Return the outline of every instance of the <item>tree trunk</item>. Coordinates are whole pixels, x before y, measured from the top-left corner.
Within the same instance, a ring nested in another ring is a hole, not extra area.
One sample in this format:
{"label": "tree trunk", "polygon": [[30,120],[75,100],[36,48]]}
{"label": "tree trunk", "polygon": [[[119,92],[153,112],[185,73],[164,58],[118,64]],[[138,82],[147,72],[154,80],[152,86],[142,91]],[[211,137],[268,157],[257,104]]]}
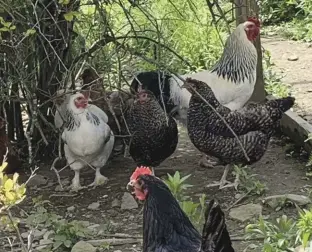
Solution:
{"label": "tree trunk", "polygon": [[[256,82],[254,91],[250,100],[251,101],[259,102],[265,100],[266,94],[264,86],[263,70],[262,59],[261,40],[259,35],[255,42],[255,46],[257,50],[258,53],[257,72]],[[247,20],[247,16],[251,15],[255,15],[259,18],[258,12],[259,14],[259,8],[254,0],[235,0],[236,10],[236,21],[237,25]]]}

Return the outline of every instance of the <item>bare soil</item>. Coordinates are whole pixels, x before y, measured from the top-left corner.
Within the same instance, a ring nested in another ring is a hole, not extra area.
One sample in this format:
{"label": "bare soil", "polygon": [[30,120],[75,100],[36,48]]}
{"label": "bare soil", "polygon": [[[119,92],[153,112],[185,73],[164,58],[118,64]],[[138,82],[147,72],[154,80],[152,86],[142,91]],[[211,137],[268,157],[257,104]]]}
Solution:
{"label": "bare soil", "polygon": [[[49,178],[48,186],[35,189],[31,187],[28,191],[28,196],[21,207],[26,211],[30,211],[32,207],[32,198],[42,194],[44,199],[50,200],[49,210],[57,213],[68,219],[86,220],[92,223],[103,224],[112,223],[111,233],[142,234],[142,214],[139,214],[141,206],[137,209],[129,211],[123,211],[118,207],[112,208],[113,199],[121,199],[130,176],[136,166],[131,159],[120,156],[114,159],[103,169],[102,173],[109,178],[108,184],[96,189],[86,189],[81,191],[74,196],[65,196],[70,193],[62,192],[56,192],[57,180],[54,172],[49,170],[51,164],[42,164],[38,173]],[[278,138],[273,138],[265,155],[261,160],[252,166],[252,170],[259,180],[267,185],[268,191],[262,197],[250,197],[240,204],[253,202],[259,203],[264,196],[288,193],[293,193],[307,195],[305,187],[311,184],[305,177],[306,170],[305,163],[299,155],[289,155],[291,146],[287,140]],[[224,210],[236,201],[234,188],[219,190],[215,188],[206,189],[205,185],[221,178],[224,168],[220,166],[213,169],[200,168],[198,164],[200,154],[190,142],[185,129],[180,127],[179,133],[180,135],[178,148],[175,153],[155,171],[158,176],[167,172],[173,173],[177,170],[181,171],[183,175],[192,174],[188,182],[195,186],[190,189],[190,195],[195,201],[203,193],[207,194],[208,199],[216,198]],[[271,39],[264,39],[263,46],[271,51],[277,69],[286,72],[285,81],[293,86],[300,109],[307,115],[312,115],[312,87],[311,83],[312,73],[309,69],[312,65],[312,49],[301,43],[285,41],[278,41]],[[228,211],[225,211],[230,234],[243,237],[246,224],[235,221],[229,218]],[[285,208],[278,212],[265,207],[263,213],[272,217],[280,216],[285,213],[289,216],[296,216],[296,211],[294,207]],[[81,175],[83,186],[93,182],[94,176],[93,170],[85,170]],[[140,248],[140,244],[134,245],[129,244],[119,247],[112,247],[107,251],[114,251],[119,250],[129,252],[136,248]],[[236,251],[242,251],[252,242],[233,241]],[[72,179],[74,172],[68,170],[61,173],[62,179]],[[94,211],[87,209],[88,205],[96,201],[100,202],[100,208]],[[291,62],[287,60],[287,54],[298,54],[299,61]],[[65,210],[72,205],[75,209],[70,216]],[[234,179],[230,175],[229,179]]]}
{"label": "bare soil", "polygon": [[[295,96],[297,105],[295,111],[305,119],[311,123],[312,121],[312,70],[311,72],[312,64],[312,48],[310,43],[306,43],[286,40],[281,38],[271,37],[265,37],[261,39],[263,47],[271,52],[272,60],[275,65],[274,70],[284,76],[283,82],[291,85],[291,93]],[[290,61],[288,57],[293,57],[298,58],[298,60]]]}

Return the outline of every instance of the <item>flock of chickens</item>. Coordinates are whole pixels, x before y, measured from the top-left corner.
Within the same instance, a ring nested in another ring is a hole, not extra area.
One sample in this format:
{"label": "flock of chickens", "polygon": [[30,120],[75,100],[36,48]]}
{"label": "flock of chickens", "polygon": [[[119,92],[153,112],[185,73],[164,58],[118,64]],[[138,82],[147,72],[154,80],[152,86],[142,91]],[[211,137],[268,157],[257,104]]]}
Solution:
{"label": "flock of chickens", "polygon": [[[178,133],[177,120],[187,127],[189,138],[197,149],[204,154],[199,163],[207,168],[220,164],[227,165],[220,182],[209,185],[221,188],[238,185],[238,178],[232,184],[225,179],[232,164],[250,164],[259,160],[265,153],[271,136],[279,126],[279,122],[284,112],[290,109],[294,104],[295,99],[291,97],[273,100],[262,103],[247,103],[253,92],[256,80],[257,52],[253,42],[260,33],[260,21],[249,17],[247,21],[237,26],[227,40],[221,58],[211,70],[177,77],[160,71],[144,72],[137,74],[131,84],[130,93],[120,91],[106,92],[97,74],[88,68],[82,75],[83,85],[79,91],[74,93],[70,90],[58,90],[55,101],[56,109],[55,125],[62,133],[61,137],[64,143],[64,150],[68,165],[75,173],[71,186],[72,191],[82,189],[80,182],[80,170],[88,166],[95,169],[95,180],[90,186],[96,186],[106,183],[108,179],[100,171],[114,152],[121,152],[124,140],[129,148],[129,153],[138,167],[131,176],[128,187],[138,199],[145,200],[143,231],[143,252],[203,251],[228,252],[234,251],[226,228],[224,215],[219,206],[211,201],[207,209],[206,218],[202,237],[198,232],[181,209],[165,184],[155,176],[156,167],[175,152],[178,142]],[[120,138],[116,135],[128,136]]]}

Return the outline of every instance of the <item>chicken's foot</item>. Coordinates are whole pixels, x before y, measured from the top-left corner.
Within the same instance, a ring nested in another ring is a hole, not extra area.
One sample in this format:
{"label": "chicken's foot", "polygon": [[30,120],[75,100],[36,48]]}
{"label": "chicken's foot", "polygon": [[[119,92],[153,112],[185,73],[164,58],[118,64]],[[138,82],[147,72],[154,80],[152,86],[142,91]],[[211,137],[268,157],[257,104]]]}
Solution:
{"label": "chicken's foot", "polygon": [[223,188],[234,187],[236,191],[239,183],[239,174],[236,174],[236,177],[234,183],[230,182],[227,180],[226,179],[229,171],[231,167],[231,165],[226,165],[224,172],[220,181],[219,182],[215,182],[212,184],[207,185],[206,187],[210,188],[211,187],[219,186],[219,189],[225,189]]}
{"label": "chicken's foot", "polygon": [[213,167],[219,164],[219,161],[218,160],[214,161],[210,159],[209,159],[207,155],[203,154],[203,155],[200,160],[199,163],[199,164],[201,167],[210,168],[215,168]]}
{"label": "chicken's foot", "polygon": [[106,183],[107,183],[108,179],[107,177],[103,176],[100,172],[100,168],[96,168],[95,177],[95,178],[94,182],[87,186],[90,187],[94,187],[94,188],[100,185],[102,185]]}
{"label": "chicken's foot", "polygon": [[75,172],[74,179],[73,177],[72,183],[70,189],[70,191],[76,192],[80,190],[85,188],[85,187],[80,185],[80,172],[79,170],[75,171],[77,170],[73,171]]}

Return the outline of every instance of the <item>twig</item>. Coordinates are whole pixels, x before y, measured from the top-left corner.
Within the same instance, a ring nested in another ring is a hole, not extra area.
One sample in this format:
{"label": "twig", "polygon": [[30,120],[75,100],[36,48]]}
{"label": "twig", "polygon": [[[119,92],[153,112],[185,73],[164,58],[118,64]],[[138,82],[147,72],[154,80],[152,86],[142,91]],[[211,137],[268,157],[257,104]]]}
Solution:
{"label": "twig", "polygon": [[48,197],[50,198],[55,197],[74,197],[78,195],[79,194],[52,194]]}
{"label": "twig", "polygon": [[55,167],[55,163],[62,158],[58,157],[56,157],[51,166],[51,171],[52,169],[55,173],[57,177],[58,182],[62,190],[64,190],[64,188],[61,182],[60,176],[59,173]]}
{"label": "twig", "polygon": [[238,199],[231,205],[225,210],[228,211],[231,209],[245,198],[250,194],[252,190],[250,190]]}
{"label": "twig", "polygon": [[142,243],[142,239],[120,238],[121,239],[113,238],[109,238],[107,239],[91,240],[87,240],[86,242],[92,245],[97,247],[100,246],[104,244],[114,245],[115,246],[129,244]]}
{"label": "twig", "polygon": [[14,223],[13,217],[10,210],[8,208],[7,210],[7,215],[16,233],[18,237],[22,247],[22,251],[26,252],[30,252],[29,251],[26,247],[20,232],[19,230]]}
{"label": "twig", "polygon": [[103,236],[107,237],[122,238],[132,238],[139,239],[143,239],[143,236],[141,235],[131,235],[123,233],[117,233],[113,234],[103,234]]}

